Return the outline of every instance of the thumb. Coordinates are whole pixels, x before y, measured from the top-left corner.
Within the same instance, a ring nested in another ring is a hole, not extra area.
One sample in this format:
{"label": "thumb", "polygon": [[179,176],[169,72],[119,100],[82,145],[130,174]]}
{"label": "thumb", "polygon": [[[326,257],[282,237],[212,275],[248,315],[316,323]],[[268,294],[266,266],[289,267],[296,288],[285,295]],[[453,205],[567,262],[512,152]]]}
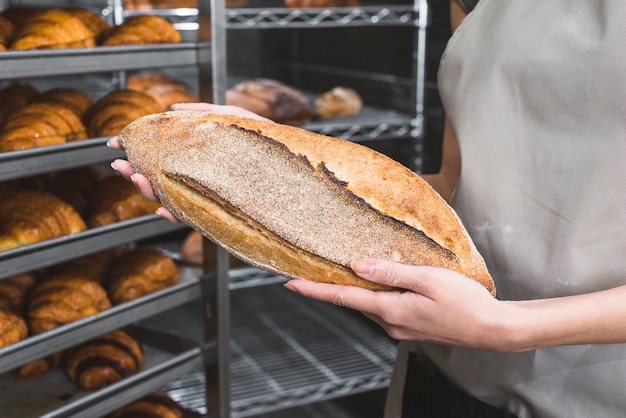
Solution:
{"label": "thumb", "polygon": [[431,276],[433,272],[431,268],[423,266],[415,266],[402,264],[386,260],[370,258],[355,259],[351,264],[352,270],[361,278],[377,283],[408,290],[423,294],[428,286]]}

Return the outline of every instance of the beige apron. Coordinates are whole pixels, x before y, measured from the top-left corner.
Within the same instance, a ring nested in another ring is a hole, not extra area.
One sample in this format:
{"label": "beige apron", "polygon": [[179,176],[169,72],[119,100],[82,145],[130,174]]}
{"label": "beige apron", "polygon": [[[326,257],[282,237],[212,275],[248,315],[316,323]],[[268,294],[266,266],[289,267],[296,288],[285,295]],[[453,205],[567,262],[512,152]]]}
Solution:
{"label": "beige apron", "polygon": [[[452,203],[485,259],[496,283],[500,300],[531,299],[585,293],[626,284],[626,0],[482,0],[450,40],[439,69],[440,94],[462,150],[462,174]],[[626,344],[562,346],[519,353],[496,353],[447,347],[431,344],[401,343],[386,412],[388,418],[400,416],[401,397],[408,349],[426,354],[451,381],[476,397],[523,417],[603,418],[626,417]]]}

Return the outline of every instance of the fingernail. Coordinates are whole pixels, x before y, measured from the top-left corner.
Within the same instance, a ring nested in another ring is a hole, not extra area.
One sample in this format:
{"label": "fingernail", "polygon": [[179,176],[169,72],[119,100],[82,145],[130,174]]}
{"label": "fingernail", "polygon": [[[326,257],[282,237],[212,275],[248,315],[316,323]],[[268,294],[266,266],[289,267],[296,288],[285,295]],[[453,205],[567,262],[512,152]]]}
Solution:
{"label": "fingernail", "polygon": [[129,177],[130,181],[134,183],[135,185],[137,181],[137,174],[135,173],[133,174]]}
{"label": "fingernail", "polygon": [[295,289],[292,284],[292,283],[291,279],[290,281],[286,282],[283,286],[287,289],[293,292],[295,292]]}
{"label": "fingernail", "polygon": [[358,274],[368,275],[371,274],[374,268],[374,264],[371,260],[363,259],[359,259],[354,261],[353,260],[351,267],[354,272]]}
{"label": "fingernail", "polygon": [[110,138],[108,141],[107,139],[106,145],[107,147],[111,147],[110,142]]}

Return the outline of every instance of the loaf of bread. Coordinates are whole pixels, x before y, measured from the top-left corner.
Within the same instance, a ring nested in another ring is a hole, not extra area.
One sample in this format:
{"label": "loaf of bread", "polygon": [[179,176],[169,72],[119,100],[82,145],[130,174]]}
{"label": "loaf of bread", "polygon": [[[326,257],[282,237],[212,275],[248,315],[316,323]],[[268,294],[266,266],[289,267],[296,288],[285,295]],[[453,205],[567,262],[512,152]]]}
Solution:
{"label": "loaf of bread", "polygon": [[78,116],[70,110],[61,106],[45,103],[34,103],[25,106],[15,111],[5,120],[0,132],[0,152],[12,151],[59,144],[86,139],[87,135],[85,127]]}
{"label": "loaf of bread", "polygon": [[[181,245],[180,254],[181,260],[192,265],[201,266],[205,266],[208,268],[214,268],[217,264],[215,243],[207,240],[203,240],[203,236],[196,230],[193,230],[187,234]],[[241,267],[246,265],[246,264],[231,254],[229,254],[229,267]],[[206,254],[204,247],[209,246],[207,249]]]}
{"label": "loaf of bread", "polygon": [[399,163],[365,146],[343,140],[320,135],[295,127],[232,116],[217,115],[198,111],[176,111],[144,117],[130,124],[120,133],[120,140],[135,171],[146,175],[162,204],[181,221],[191,226],[247,263],[287,277],[359,286],[371,289],[387,289],[357,277],[349,267],[352,260],[362,257],[376,257],[407,264],[437,266],[454,270],[480,282],[492,292],[496,290],[485,264],[455,212],[421,177]]}
{"label": "loaf of bread", "polygon": [[88,208],[87,224],[89,228],[95,228],[145,215],[152,214],[158,209],[159,205],[142,197],[131,183],[118,176],[107,176],[96,183],[90,191],[88,197]]}
{"label": "loaf of bread", "polygon": [[125,90],[112,91],[101,98],[92,106],[88,110],[84,116],[84,124],[86,125],[89,136],[93,138],[113,135],[117,135],[124,126],[134,120],[142,116],[166,110],[159,105],[152,97],[139,91]]}
{"label": "loaf of bread", "polygon": [[359,6],[360,3],[359,0],[284,0],[285,6],[289,8],[308,8],[331,7],[354,7]]}
{"label": "loaf of bread", "polygon": [[168,395],[163,393],[152,393],[138,400],[120,408],[106,417],[109,418],[181,418],[185,418],[185,412],[181,406]]}
{"label": "loaf of bread", "polygon": [[276,122],[292,125],[302,125],[311,118],[311,108],[308,99],[300,92],[294,88],[280,81],[271,79],[259,78],[241,82],[226,91],[225,100],[227,104],[241,107]]}
{"label": "loaf of bread", "polygon": [[60,9],[55,8],[40,11],[25,19],[23,23],[15,29],[12,43],[9,49],[13,50],[56,49],[65,48],[92,47],[96,45],[96,37],[94,33],[81,19],[70,12]]}
{"label": "loaf of bread", "polygon": [[163,252],[151,247],[139,247],[113,260],[105,281],[105,287],[113,304],[120,304],[171,286],[179,282],[180,278],[178,270],[173,260]]}
{"label": "loaf of bread", "polygon": [[356,90],[350,88],[338,86],[328,91],[323,93],[316,98],[314,102],[315,116],[321,119],[325,119],[348,116],[358,114],[362,108],[362,99]]}
{"label": "loaf of bread", "polygon": [[33,335],[39,334],[88,316],[92,315],[109,308],[111,304],[104,288],[98,283],[90,278],[78,275],[64,274],[59,273],[44,279],[34,288],[27,309],[28,326]]}
{"label": "loaf of bread", "polygon": [[138,73],[127,78],[127,89],[141,92],[153,97],[163,110],[169,110],[174,103],[194,103],[199,101],[199,97],[187,84],[168,75],[161,73]]}
{"label": "loaf of bread", "polygon": [[106,46],[135,45],[170,43],[177,43],[181,41],[181,35],[174,27],[170,21],[162,17],[155,15],[137,15],[127,19],[121,24],[112,28],[102,35],[101,45]]}
{"label": "loaf of bread", "polygon": [[83,220],[70,205],[50,193],[38,191],[22,191],[10,199],[0,201],[0,251],[3,251],[71,234],[85,230],[86,226]]}
{"label": "loaf of bread", "polygon": [[65,366],[68,377],[83,390],[97,390],[119,381],[137,372],[143,363],[143,353],[139,342],[124,331],[115,330],[67,350],[65,357]]}

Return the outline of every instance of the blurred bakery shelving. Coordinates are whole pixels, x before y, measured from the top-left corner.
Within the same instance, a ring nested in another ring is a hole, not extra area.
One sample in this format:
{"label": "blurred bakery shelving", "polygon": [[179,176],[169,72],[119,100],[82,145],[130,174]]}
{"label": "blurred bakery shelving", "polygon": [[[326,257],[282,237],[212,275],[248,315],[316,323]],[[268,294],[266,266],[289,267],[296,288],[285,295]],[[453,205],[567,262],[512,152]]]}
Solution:
{"label": "blurred bakery shelving", "polygon": [[[182,350],[170,350],[163,362],[153,364],[138,375],[91,394],[78,394],[50,406],[46,416],[94,416],[94,410],[102,414],[154,390],[165,390],[190,410],[227,417],[278,416],[283,411],[305,417],[306,406],[387,387],[396,345],[386,335],[344,309],[299,298],[279,288],[283,279],[251,268],[229,268],[218,253],[217,275],[186,269],[179,284],[49,332],[0,349],[0,372],[113,329],[133,324],[196,342]],[[246,77],[265,76],[286,79],[311,97],[326,88],[350,80],[367,100],[360,114],[331,120],[306,122],[302,128],[369,144],[387,143],[419,172],[423,123],[423,83],[424,39],[428,18],[428,4],[423,0],[396,5],[374,4],[352,8],[286,9],[278,2],[249,1],[246,8],[226,8],[222,0],[204,1],[200,8],[163,9],[150,11],[172,20],[183,36],[181,44],[63,50],[10,52],[0,53],[0,80],[32,80],[45,86],[69,80],[72,85],[86,85],[98,93],[123,86],[129,73],[158,69],[176,75],[200,91],[202,100],[222,102],[224,91]],[[186,227],[166,223],[155,214],[66,238],[0,253],[0,278],[96,251],[111,246],[143,240],[167,248],[158,236],[176,235]],[[0,154],[0,182],[87,164],[107,163],[124,154],[103,147],[108,138],[94,138],[78,143]],[[365,42],[389,30],[398,32],[404,40],[391,46],[393,66],[399,66],[395,55],[401,55],[401,74],[388,74],[386,66],[370,65],[381,60],[373,46],[381,49],[381,43],[362,45],[361,31],[365,31]],[[118,22],[143,11],[123,10],[120,0],[99,1],[78,1],[101,11],[103,15]],[[345,60],[333,61],[336,56],[314,58],[325,47],[316,41],[316,32],[337,41]],[[179,242],[173,243],[170,254],[178,258]],[[220,411],[207,410],[209,399]],[[352,42],[359,44],[353,49],[345,47]],[[216,12],[208,17],[209,4]],[[207,22],[219,23],[208,29]]]}

